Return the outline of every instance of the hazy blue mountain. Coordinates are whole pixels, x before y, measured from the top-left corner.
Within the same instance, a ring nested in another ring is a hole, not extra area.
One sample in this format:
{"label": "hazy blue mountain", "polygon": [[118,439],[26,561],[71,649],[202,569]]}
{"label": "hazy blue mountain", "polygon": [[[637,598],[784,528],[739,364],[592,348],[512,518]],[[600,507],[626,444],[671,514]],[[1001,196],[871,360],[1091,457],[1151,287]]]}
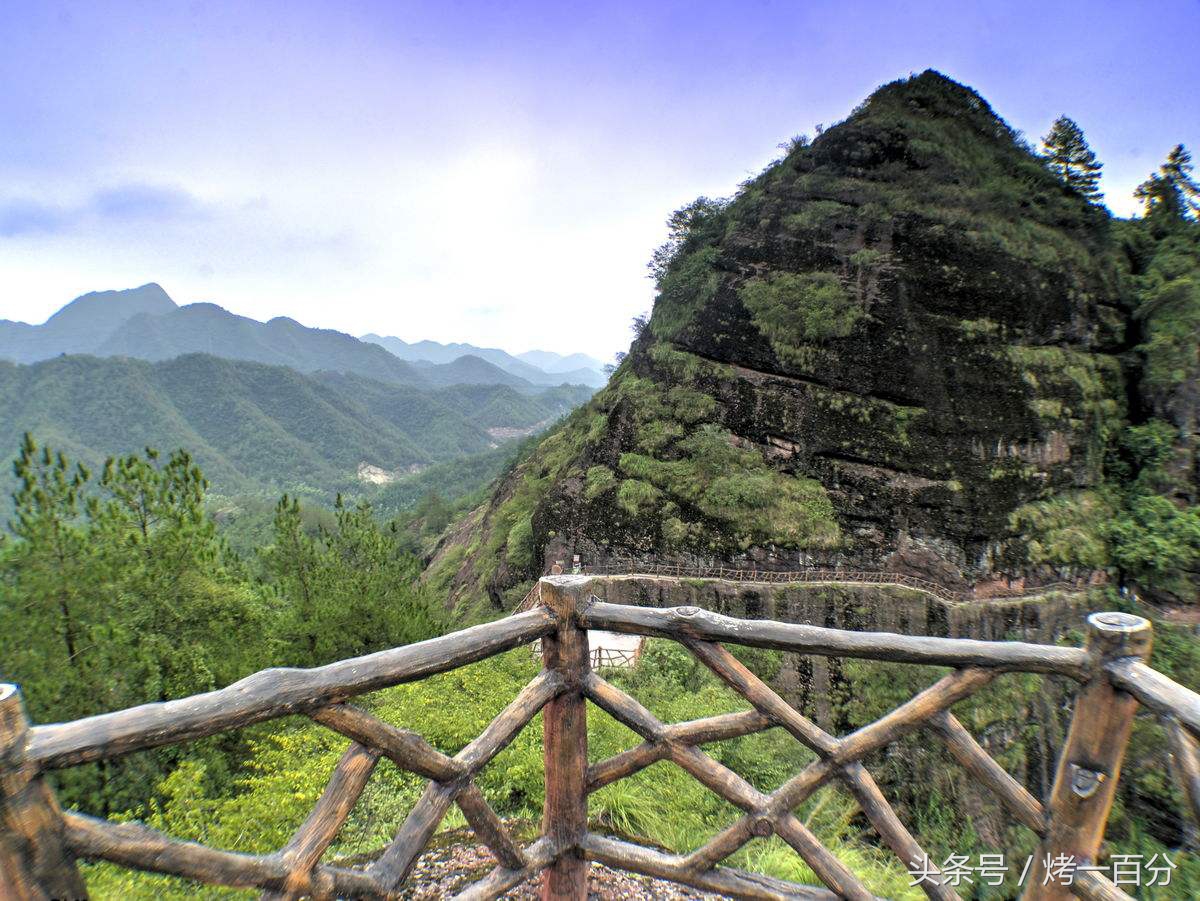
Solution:
{"label": "hazy blue mountain", "polygon": [[379,348],[338,331],[306,327],[291,319],[280,317],[265,323],[234,314],[214,304],[200,303],[177,308],[167,314],[134,316],[94,350],[97,356],[126,356],[156,361],[191,353],[206,353],[229,358],[291,367],[302,372],[313,372],[324,369],[349,372],[397,384],[421,385],[426,381],[414,368]]}
{"label": "hazy blue mountain", "polygon": [[517,354],[517,358],[546,372],[553,373],[558,373],[581,369],[589,369],[602,372],[605,364],[601,361],[589,355],[581,353],[574,353],[566,355],[555,352],[536,349]]}
{"label": "hazy blue mountain", "polygon": [[411,362],[421,361],[440,364],[451,363],[461,357],[470,355],[484,360],[506,371],[535,383],[545,378],[546,373],[537,367],[526,363],[497,348],[485,348],[458,342],[446,344],[428,340],[410,343],[393,336],[382,336],[373,334],[362,335],[361,340],[380,345],[399,358]]}
{"label": "hazy blue mountain", "polygon": [[[401,359],[412,362],[451,363],[464,356],[473,356],[488,362],[513,375],[518,376],[535,385],[582,384],[599,387],[605,383],[606,377],[603,372],[603,364],[584,354],[563,355],[536,351],[514,356],[498,348],[484,348],[465,343],[444,344],[428,340],[409,343],[393,336],[382,336],[371,333],[362,336],[362,340],[380,345]],[[544,366],[529,357],[539,355],[553,365]]]}
{"label": "hazy blue mountain", "polygon": [[461,356],[449,363],[436,364],[423,361],[416,361],[410,364],[430,385],[445,386],[459,384],[497,384],[510,386],[524,391],[535,392],[542,389],[522,377],[512,374],[493,364],[473,355]]}
{"label": "hazy blue mountain", "polygon": [[160,315],[177,310],[176,305],[159,285],[152,283],[137,288],[121,291],[92,292],[77,298],[63,307],[40,326],[0,319],[0,357],[18,362],[33,362],[62,354],[92,352],[129,320],[141,315]]}
{"label": "hazy blue mountain", "polygon": [[310,328],[284,316],[265,322],[234,314],[215,304],[201,303],[179,306],[155,283],[137,289],[91,293],[74,300],[41,325],[0,320],[0,358],[27,364],[65,354],[85,353],[103,357],[120,356],[153,361],[167,360],[189,353],[206,353],[227,358],[291,367],[304,373],[328,370],[350,373],[393,384],[432,387],[463,383],[505,385],[533,394],[541,386],[571,383],[598,385],[593,373],[583,371],[549,374],[497,349],[480,349],[464,344],[443,345],[429,341],[407,346],[401,339],[372,337],[369,342],[335,330]]}

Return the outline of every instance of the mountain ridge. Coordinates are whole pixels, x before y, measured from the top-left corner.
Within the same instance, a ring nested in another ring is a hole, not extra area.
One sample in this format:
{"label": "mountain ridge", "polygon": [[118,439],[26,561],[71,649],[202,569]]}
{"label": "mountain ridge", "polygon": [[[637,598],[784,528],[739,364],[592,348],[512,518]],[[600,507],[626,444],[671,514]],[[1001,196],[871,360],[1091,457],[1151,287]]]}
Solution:
{"label": "mountain ridge", "polygon": [[[498,348],[483,348],[468,343],[454,342],[447,344],[426,340],[409,343],[397,337],[370,333],[360,336],[362,340],[378,344],[401,359],[411,362],[449,363],[464,356],[477,357],[536,384],[560,384],[564,382],[599,387],[608,379],[599,360],[577,352],[566,356],[546,351],[529,351],[515,356]],[[546,360],[546,366],[534,361]]]}
{"label": "mountain ridge", "polygon": [[32,363],[63,354],[127,357],[157,361],[192,353],[204,353],[273,365],[288,365],[304,373],[335,369],[398,384],[432,386],[460,383],[509,385],[532,394],[547,386],[574,383],[597,387],[605,381],[602,373],[582,369],[550,374],[495,349],[476,349],[469,345],[438,345],[434,342],[421,342],[417,345],[436,358],[425,364],[419,354],[406,359],[379,343],[385,340],[405,346],[399,339],[362,340],[341,331],[308,327],[289,317],[279,316],[264,322],[235,314],[212,302],[177,305],[159,285],[153,282],[134,289],[88,293],[68,303],[40,325],[0,320],[0,357],[19,363]]}

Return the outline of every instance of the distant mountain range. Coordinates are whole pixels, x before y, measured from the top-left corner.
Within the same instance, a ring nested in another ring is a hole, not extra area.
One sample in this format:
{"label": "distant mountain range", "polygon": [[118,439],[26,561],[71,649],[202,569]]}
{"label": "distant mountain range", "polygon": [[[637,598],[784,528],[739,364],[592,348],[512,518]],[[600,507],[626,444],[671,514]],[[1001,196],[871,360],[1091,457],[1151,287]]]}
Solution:
{"label": "distant mountain range", "polygon": [[[290,368],[195,353],[159,362],[71,354],[23,366],[0,361],[0,449],[14,456],[23,431],[93,467],[107,456],[153,446],[163,450],[186,448],[194,454],[217,491],[224,493],[285,490],[324,494],[387,481],[430,464],[476,454],[548,424],[590,397],[590,389],[580,386],[552,387],[532,396],[505,385],[460,385],[442,388],[399,385],[344,372],[300,373]],[[5,466],[0,481],[7,487],[12,483]]]}
{"label": "distant mountain range", "polygon": [[[590,397],[603,374],[590,368],[591,358],[544,353],[549,366],[572,361],[565,371],[553,373],[498,350],[427,342],[408,346],[398,339],[361,340],[338,331],[310,328],[285,317],[259,322],[205,302],[179,307],[157,283],[134,289],[87,294],[69,303],[40,325],[0,320],[0,460],[15,454],[23,431],[89,465],[148,446],[192,451],[219,493],[294,491],[322,494],[389,482],[433,464],[476,456],[546,426]],[[0,493],[13,485],[7,466],[0,470]],[[404,359],[380,343],[406,351]]]}
{"label": "distant mountain range", "polygon": [[607,380],[603,362],[584,354],[576,353],[566,356],[549,351],[533,350],[514,356],[500,349],[479,347],[464,343],[443,344],[427,340],[408,343],[397,337],[368,334],[362,336],[362,340],[382,346],[397,357],[408,362],[443,364],[469,356],[485,361],[509,373],[535,384],[559,384],[563,382],[601,387]]}
{"label": "distant mountain range", "polygon": [[[40,326],[0,319],[0,358],[27,364],[66,354],[89,354],[101,357],[123,356],[152,361],[168,360],[188,353],[207,353],[227,358],[288,366],[301,372],[332,371],[350,373],[393,384],[433,387],[461,384],[505,385],[530,394],[550,385],[579,384],[597,387],[605,381],[599,362],[578,354],[567,358],[541,351],[555,368],[542,368],[496,349],[422,342],[410,345],[396,338],[369,336],[362,340],[334,330],[310,328],[284,316],[263,322],[234,314],[212,303],[178,306],[159,285],[151,283],[135,289],[90,293],[70,302]],[[560,366],[561,360],[574,361],[567,369]]]}

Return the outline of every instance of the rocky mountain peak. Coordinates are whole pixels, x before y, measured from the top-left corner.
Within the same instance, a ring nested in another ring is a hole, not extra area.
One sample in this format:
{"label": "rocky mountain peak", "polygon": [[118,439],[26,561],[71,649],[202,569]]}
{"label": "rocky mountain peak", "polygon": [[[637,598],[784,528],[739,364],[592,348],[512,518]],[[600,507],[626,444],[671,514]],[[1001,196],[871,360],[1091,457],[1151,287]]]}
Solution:
{"label": "rocky mountain peak", "polygon": [[[477,542],[481,530],[500,555],[495,564],[461,566],[454,577],[466,592],[500,598],[506,586],[573,552],[593,560],[623,554],[669,558],[720,557],[793,567],[809,563],[907,571],[959,587],[1005,578],[1058,578],[1063,574],[1031,571],[1011,524],[1025,506],[1041,498],[1083,490],[1099,482],[1106,438],[1120,420],[1125,389],[1115,351],[1123,347],[1125,316],[1107,214],[1064,187],[974,91],[930,71],[880,88],[847,118],[810,141],[801,140],[729,201],[700,200],[672,216],[670,242],[655,255],[659,292],[651,317],[608,387],[518,469],[469,523],[460,540]],[[455,541],[434,565],[448,568]]]}

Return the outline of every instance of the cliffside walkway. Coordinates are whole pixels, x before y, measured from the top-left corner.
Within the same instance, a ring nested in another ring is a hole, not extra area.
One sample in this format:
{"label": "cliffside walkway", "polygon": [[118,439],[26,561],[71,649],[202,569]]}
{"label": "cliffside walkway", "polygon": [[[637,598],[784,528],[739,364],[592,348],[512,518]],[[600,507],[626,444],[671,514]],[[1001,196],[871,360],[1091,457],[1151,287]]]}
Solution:
{"label": "cliffside walkway", "polygon": [[[492,871],[454,896],[462,901],[497,898],[539,876],[542,899],[587,901],[590,862],[737,898],[874,901],[865,885],[793,811],[830,783],[842,783],[886,846],[908,870],[921,867],[920,889],[937,901],[958,899],[956,879],[938,869],[884,795],[863,761],[915,730],[923,730],[1040,841],[1022,899],[1130,899],[1095,863],[1119,781],[1122,762],[1139,705],[1163,718],[1181,794],[1200,819],[1200,695],[1148,667],[1153,626],[1124,612],[1091,614],[1084,647],[859,632],[725,616],[690,606],[661,609],[607,603],[597,598],[609,576],[559,575],[540,579],[535,608],[419,643],[309,669],[267,669],[220,690],[62,723],[30,726],[17,685],[0,684],[0,899],[87,898],[76,859],[99,860],[216,885],[262,889],[264,899],[401,898],[415,865],[453,803],[497,861]],[[283,848],[268,856],[238,853],[180,840],[136,822],[114,822],[60,809],[45,773],[300,714],[351,740],[312,811]],[[843,737],[830,734],[785,701],[727,649],[728,644],[823,656],[949,667],[950,673],[879,719]],[[408,728],[421,723],[390,724],[348,703],[352,697],[464,666],[540,640],[543,668],[481,734],[451,757]],[[1072,719],[1048,798],[1038,799],[999,765],[951,712],[953,706],[1012,672],[1057,675],[1078,683]],[[741,812],[703,847],[677,855],[591,831],[588,795],[661,761],[670,761]],[[686,722],[664,724],[635,698],[603,678],[589,665],[588,636],[594,630],[675,640],[749,705],[743,710]],[[429,781],[389,844],[362,870],[323,860],[382,758]],[[475,783],[481,771],[541,712],[546,790],[541,835],[519,845]],[[813,751],[817,759],[767,794],[700,748],[777,727]],[[790,846],[824,885],[798,884],[721,865],[750,841],[772,836]],[[640,737],[640,742],[612,757],[589,764],[587,719],[597,713],[613,717]],[[1047,863],[1066,859],[1081,863],[1068,873]]]}
{"label": "cliffside walkway", "polygon": [[[685,579],[709,579],[766,584],[805,584],[887,585],[913,589],[952,603],[989,600],[1018,600],[1038,597],[1054,592],[1081,592],[1090,587],[1087,583],[1059,581],[1025,590],[998,590],[984,596],[971,591],[957,590],[931,580],[907,574],[887,571],[850,570],[838,568],[809,568],[798,570],[779,570],[663,563],[651,560],[618,559],[584,567],[582,575]],[[536,583],[513,612],[524,612],[536,604]]]}

